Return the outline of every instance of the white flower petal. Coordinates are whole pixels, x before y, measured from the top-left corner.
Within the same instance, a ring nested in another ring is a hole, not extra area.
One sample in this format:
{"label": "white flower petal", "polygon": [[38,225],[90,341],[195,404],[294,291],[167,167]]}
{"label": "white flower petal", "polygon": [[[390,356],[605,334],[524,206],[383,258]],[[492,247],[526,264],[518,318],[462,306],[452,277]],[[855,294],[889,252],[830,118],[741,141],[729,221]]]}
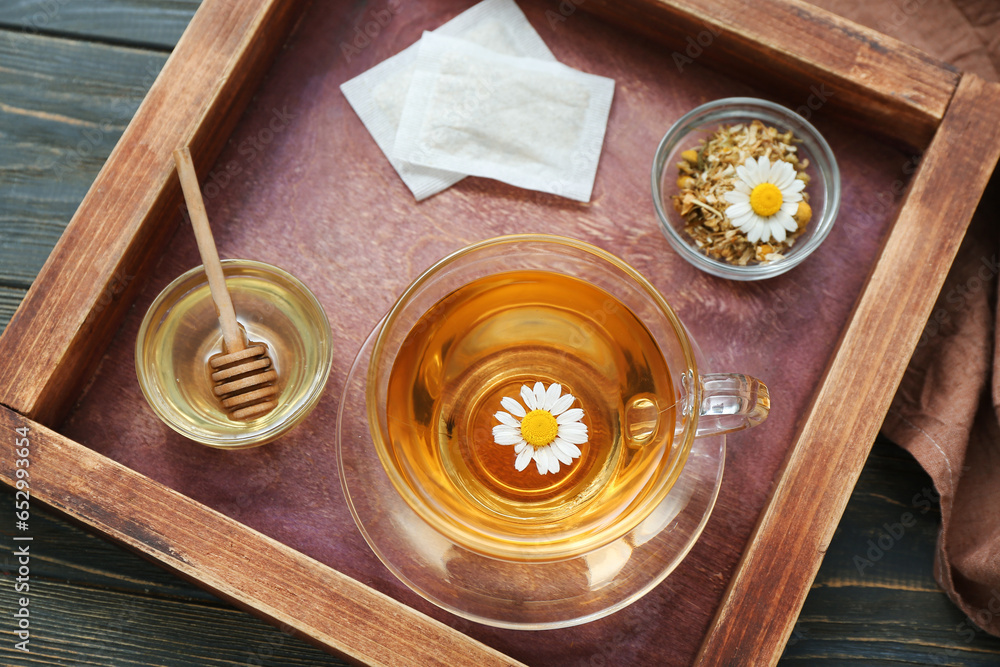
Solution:
{"label": "white flower petal", "polygon": [[787,188],[783,190],[783,195],[785,191],[789,192],[799,192],[804,189],[806,184],[803,180],[796,178]]}
{"label": "white flower petal", "polygon": [[576,446],[561,439],[557,438],[550,446],[557,455],[560,461],[567,465],[570,465],[575,457],[573,451],[577,452],[576,456],[579,456],[579,450]]}
{"label": "white flower petal", "polygon": [[548,472],[555,474],[559,472],[560,466],[560,462],[555,452],[551,447],[551,444],[545,448],[548,450]]}
{"label": "white flower petal", "polygon": [[735,203],[725,209],[725,214],[732,220],[735,218],[744,216],[752,210],[752,208],[749,202],[743,202],[739,203]]}
{"label": "white flower petal", "polygon": [[762,239],[765,241],[770,237],[765,237],[765,233],[767,232],[767,226],[763,219],[758,216],[754,215],[754,219],[750,226],[746,230],[747,238],[752,244]]}
{"label": "white flower petal", "polygon": [[731,217],[731,221],[734,226],[745,230],[752,226],[755,215],[752,210],[735,217]]}
{"label": "white flower petal", "polygon": [[784,228],[779,222],[775,221],[769,223],[769,229],[775,240],[780,243],[784,241],[786,237],[786,232]]}
{"label": "white flower petal", "polygon": [[[752,177],[749,166],[748,165],[753,161],[748,159],[746,164],[737,166],[736,169],[737,175],[740,181],[747,184],[752,189],[753,185],[752,180],[755,181]],[[755,170],[755,164],[754,166],[754,172]]]}
{"label": "white flower petal", "polygon": [[749,194],[736,190],[732,190],[724,193],[724,199],[728,202],[732,204],[749,203]]}
{"label": "white flower petal", "polygon": [[587,430],[587,425],[581,421],[575,421],[562,424],[558,426],[560,430],[564,429],[568,430],[586,432]]}
{"label": "white flower petal", "polygon": [[566,442],[578,445],[586,443],[588,439],[588,435],[586,433],[572,432],[567,433],[560,431],[557,436],[559,438]]}
{"label": "white flower petal", "polygon": [[524,449],[524,448],[529,446],[528,443],[523,440],[515,445],[514,448],[515,453],[520,454]]}
{"label": "white flower petal", "polygon": [[561,391],[561,385],[553,382],[545,393],[545,399],[542,408],[543,409],[551,411],[557,400],[559,399]]}
{"label": "white flower petal", "polygon": [[547,447],[543,447],[534,450],[534,458],[539,474],[546,474],[548,470],[548,461],[549,453]]}
{"label": "white flower petal", "polygon": [[567,441],[562,438],[557,436],[557,437],[553,444],[558,446],[561,449],[567,453],[573,458],[577,458],[581,456],[581,450],[574,444]]}
{"label": "white flower petal", "polygon": [[516,416],[523,418],[526,414],[524,407],[514,399],[509,397],[503,397],[501,400],[501,404],[507,411]]}
{"label": "white flower petal", "polygon": [[747,195],[748,199],[753,189],[745,182],[741,180],[736,180],[734,184],[735,190],[740,193]]}
{"label": "white flower petal", "polygon": [[799,192],[787,192],[782,192],[783,202],[788,203],[796,203],[802,200],[802,194]]}
{"label": "white flower petal", "polygon": [[769,182],[770,178],[771,165],[767,157],[761,156],[757,159],[758,178],[760,183]]}
{"label": "white flower petal", "polygon": [[503,411],[499,411],[493,416],[503,424],[513,427],[517,428],[521,427],[519,421],[513,417],[508,413]]}
{"label": "white flower petal", "polygon": [[775,185],[782,175],[782,171],[781,167],[782,161],[778,160],[772,163],[767,158],[763,158],[766,160],[766,175],[764,181]]}
{"label": "white flower petal", "polygon": [[494,440],[497,444],[506,446],[518,444],[523,440],[519,432],[494,432]]}
{"label": "white flower petal", "polygon": [[584,415],[582,408],[573,408],[566,411],[556,417],[557,424],[566,424],[572,422],[579,421]]}
{"label": "white flower petal", "polygon": [[[788,175],[787,170],[792,167],[789,163],[782,160],[777,160],[770,164],[769,174],[767,181],[773,184],[780,188],[779,182],[785,180]],[[794,170],[792,170],[792,177],[794,177]]]}
{"label": "white flower petal", "polygon": [[774,174],[775,169],[771,169],[774,175],[774,185],[784,192],[795,178],[796,174],[794,169],[788,162],[780,162],[775,165],[783,165],[783,167],[777,170],[777,174]]}
{"label": "white flower petal", "polygon": [[560,462],[565,465],[570,465],[573,460],[572,456],[560,447],[556,446],[555,442],[554,442],[548,446],[551,452],[558,460]]}
{"label": "white flower petal", "polygon": [[530,411],[537,409],[534,392],[526,385],[522,385],[520,392],[520,396],[526,407]]}
{"label": "white flower petal", "polygon": [[534,448],[529,446],[520,451],[515,461],[515,469],[518,471],[523,471],[531,461],[534,455]]}
{"label": "white flower petal", "polygon": [[560,397],[550,409],[550,413],[557,417],[559,415],[571,406],[575,399],[575,398],[572,394],[567,394]]}
{"label": "white flower petal", "polygon": [[782,210],[773,215],[773,220],[789,232],[794,231],[798,228],[797,222],[793,219],[791,215]]}
{"label": "white flower petal", "polygon": [[785,213],[791,216],[797,212],[798,206],[797,202],[787,202],[783,203],[780,210]]}
{"label": "white flower petal", "polygon": [[533,389],[535,400],[535,409],[543,409],[546,397],[546,391],[542,382],[536,382]]}

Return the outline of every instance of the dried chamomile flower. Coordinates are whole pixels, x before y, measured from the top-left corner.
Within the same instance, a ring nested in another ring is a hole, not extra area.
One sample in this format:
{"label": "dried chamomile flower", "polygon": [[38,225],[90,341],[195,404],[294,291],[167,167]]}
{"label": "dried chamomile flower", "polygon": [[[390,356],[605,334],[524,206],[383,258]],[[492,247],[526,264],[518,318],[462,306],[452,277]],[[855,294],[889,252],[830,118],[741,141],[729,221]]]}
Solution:
{"label": "dried chamomile flower", "polygon": [[685,230],[700,250],[711,257],[737,265],[764,264],[782,260],[797,238],[804,232],[812,214],[806,190],[810,179],[806,173],[809,161],[798,158],[798,141],[790,131],[783,133],[756,120],[750,123],[721,127],[698,147],[683,151],[678,166],[678,193],[672,197],[675,208],[686,221]]}

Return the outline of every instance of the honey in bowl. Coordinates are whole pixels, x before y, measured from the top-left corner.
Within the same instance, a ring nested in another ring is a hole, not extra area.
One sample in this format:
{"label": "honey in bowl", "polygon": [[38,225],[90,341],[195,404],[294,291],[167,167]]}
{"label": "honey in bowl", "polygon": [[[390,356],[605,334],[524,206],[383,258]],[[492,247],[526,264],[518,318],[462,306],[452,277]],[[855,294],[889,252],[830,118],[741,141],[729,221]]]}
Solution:
{"label": "honey in bowl", "polygon": [[302,421],[319,401],[331,370],[333,353],[329,324],[323,308],[308,288],[279,267],[249,260],[222,260],[222,266],[244,336],[267,345],[270,360],[279,378],[281,400],[275,409],[249,420],[235,420],[215,394],[208,361],[222,349],[223,341],[206,275],[200,266],[181,275],[160,293],[145,315],[136,340],[136,368],[140,386],[151,408],[168,426],[188,438],[210,446],[230,449],[256,446],[271,442]]}

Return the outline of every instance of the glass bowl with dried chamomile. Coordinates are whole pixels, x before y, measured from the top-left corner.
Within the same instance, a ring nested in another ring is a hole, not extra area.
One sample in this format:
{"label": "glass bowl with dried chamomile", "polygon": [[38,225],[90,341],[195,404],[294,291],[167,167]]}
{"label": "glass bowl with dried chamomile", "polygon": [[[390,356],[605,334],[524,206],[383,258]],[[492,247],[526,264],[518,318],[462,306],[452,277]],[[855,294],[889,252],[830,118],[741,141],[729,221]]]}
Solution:
{"label": "glass bowl with dried chamomile", "polygon": [[705,104],[686,114],[672,126],[658,146],[652,170],[652,189],[655,208],[667,240],[681,256],[697,267],[716,276],[738,280],[756,280],[780,275],[800,263],[822,243],[835,221],[840,203],[840,178],[837,163],[827,142],[806,119],[780,105],[756,98],[727,98]]}

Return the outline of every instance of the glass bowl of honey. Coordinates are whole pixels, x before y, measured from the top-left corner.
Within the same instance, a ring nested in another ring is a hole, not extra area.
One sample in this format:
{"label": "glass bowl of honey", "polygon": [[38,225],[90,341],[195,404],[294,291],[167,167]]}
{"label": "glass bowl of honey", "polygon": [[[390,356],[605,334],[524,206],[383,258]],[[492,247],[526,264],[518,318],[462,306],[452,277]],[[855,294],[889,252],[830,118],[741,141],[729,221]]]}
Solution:
{"label": "glass bowl of honey", "polygon": [[136,343],[135,364],[141,390],[156,415],[175,431],[192,440],[215,448],[234,449],[258,446],[274,440],[302,421],[314,408],[322,394],[331,370],[333,352],[330,326],[324,310],[312,292],[303,283],[281,268],[253,260],[222,260],[223,270],[240,326],[246,338],[267,344],[279,380],[278,404],[272,411],[251,420],[232,420],[214,394],[207,360],[223,349],[223,339],[206,274],[200,265],[174,279],[155,299],[141,323]]}

